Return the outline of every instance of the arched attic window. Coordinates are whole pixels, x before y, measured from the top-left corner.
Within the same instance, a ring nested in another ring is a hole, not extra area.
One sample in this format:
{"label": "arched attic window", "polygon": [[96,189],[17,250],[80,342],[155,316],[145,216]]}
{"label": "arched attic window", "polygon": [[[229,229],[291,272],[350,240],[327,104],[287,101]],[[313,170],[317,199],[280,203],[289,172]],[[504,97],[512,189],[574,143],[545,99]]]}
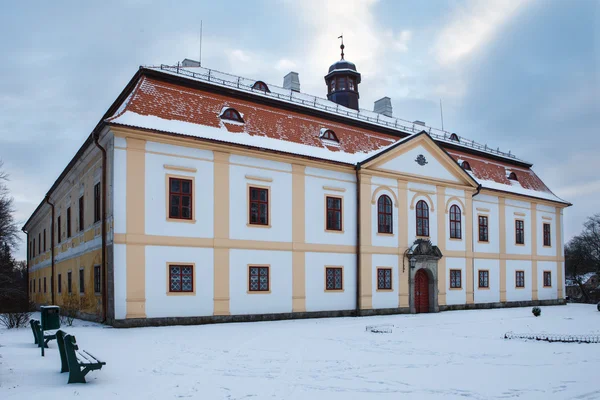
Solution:
{"label": "arched attic window", "polygon": [[471,171],[472,170],[469,163],[467,162],[469,161],[462,161],[461,166],[464,170],[469,171]]}
{"label": "arched attic window", "polygon": [[336,135],[332,130],[323,128],[321,131],[320,138],[322,139],[329,140],[334,142],[339,143],[339,141]]}
{"label": "arched attic window", "polygon": [[515,172],[512,172],[508,175],[508,179],[511,180],[518,181],[517,174],[516,176]]}
{"label": "arched attic window", "polygon": [[458,142],[460,142],[458,135],[456,133],[452,133],[450,136],[450,140]]}
{"label": "arched attic window", "polygon": [[232,108],[228,108],[220,114],[220,118],[224,120],[228,120],[243,123],[245,122],[238,111]]}
{"label": "arched attic window", "polygon": [[256,81],[252,87],[252,89],[267,92],[271,93],[270,92],[270,91],[267,85],[267,84],[262,81]]}

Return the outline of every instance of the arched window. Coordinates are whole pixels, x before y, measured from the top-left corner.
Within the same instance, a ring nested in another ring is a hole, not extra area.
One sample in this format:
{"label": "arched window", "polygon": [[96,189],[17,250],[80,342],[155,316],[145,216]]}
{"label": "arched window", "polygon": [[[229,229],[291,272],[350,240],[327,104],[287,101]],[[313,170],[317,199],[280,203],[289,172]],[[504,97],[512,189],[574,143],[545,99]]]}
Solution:
{"label": "arched window", "polygon": [[243,123],[244,121],[238,111],[232,108],[228,108],[220,115],[221,119],[234,121]]}
{"label": "arched window", "polygon": [[450,136],[450,140],[458,142],[460,141],[458,135],[456,133],[452,133]]}
{"label": "arched window", "polygon": [[261,81],[256,81],[252,87],[252,89],[258,90],[271,93],[270,92],[270,91],[266,83],[265,83]]}
{"label": "arched window", "polygon": [[450,238],[457,239],[462,239],[461,226],[461,212],[460,208],[456,205],[452,205],[450,209]]}
{"label": "arched window", "polygon": [[386,233],[390,234],[393,233],[393,223],[392,202],[390,198],[386,195],[381,195],[378,200],[378,233]]}
{"label": "arched window", "polygon": [[329,129],[322,131],[321,136],[320,134],[321,139],[331,140],[332,141],[339,142],[338,138],[337,137],[333,131]]}
{"label": "arched window", "polygon": [[429,208],[426,202],[420,199],[416,206],[416,232],[417,236],[421,236],[428,237],[429,235]]}
{"label": "arched window", "polygon": [[510,180],[518,181],[517,175],[513,172],[511,172],[508,177],[509,181]]}
{"label": "arched window", "polygon": [[470,165],[467,161],[463,161],[461,165],[464,170],[471,171],[471,169]]}

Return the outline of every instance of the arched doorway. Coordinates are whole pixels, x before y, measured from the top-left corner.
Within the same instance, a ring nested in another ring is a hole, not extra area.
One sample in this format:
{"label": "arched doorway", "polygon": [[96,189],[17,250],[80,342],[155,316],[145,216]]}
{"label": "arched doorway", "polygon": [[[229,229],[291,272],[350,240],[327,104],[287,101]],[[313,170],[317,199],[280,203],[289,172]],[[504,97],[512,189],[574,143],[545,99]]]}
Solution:
{"label": "arched doorway", "polygon": [[430,311],[429,304],[429,278],[427,272],[423,269],[419,269],[415,275],[414,284],[415,307],[416,313],[427,313]]}

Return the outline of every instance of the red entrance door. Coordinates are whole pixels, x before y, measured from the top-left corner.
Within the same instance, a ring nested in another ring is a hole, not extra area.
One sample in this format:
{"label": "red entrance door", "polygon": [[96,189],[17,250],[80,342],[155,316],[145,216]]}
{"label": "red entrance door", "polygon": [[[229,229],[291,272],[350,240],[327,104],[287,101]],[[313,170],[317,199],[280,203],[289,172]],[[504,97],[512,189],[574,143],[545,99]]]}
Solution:
{"label": "red entrance door", "polygon": [[425,313],[429,312],[429,279],[427,273],[421,268],[416,274],[415,279],[415,283],[414,287],[415,293],[415,303],[416,313]]}

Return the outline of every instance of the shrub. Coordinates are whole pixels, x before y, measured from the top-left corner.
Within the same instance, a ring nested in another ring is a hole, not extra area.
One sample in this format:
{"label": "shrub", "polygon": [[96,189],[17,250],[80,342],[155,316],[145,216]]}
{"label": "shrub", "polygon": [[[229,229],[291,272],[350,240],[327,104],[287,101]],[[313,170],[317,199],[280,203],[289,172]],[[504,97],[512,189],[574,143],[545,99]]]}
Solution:
{"label": "shrub", "polygon": [[26,311],[24,312],[14,312],[10,313],[0,314],[0,324],[4,325],[8,329],[24,327],[28,324],[31,317],[31,312]]}
{"label": "shrub", "polygon": [[597,308],[599,312],[600,310],[600,301],[597,305]]}
{"label": "shrub", "polygon": [[537,317],[541,315],[541,309],[538,307],[533,307],[532,311],[533,315]]}
{"label": "shrub", "polygon": [[63,300],[62,304],[60,308],[61,319],[61,323],[68,326],[72,326],[74,319],[77,318],[79,311],[88,307],[89,303],[87,297],[72,293],[72,294],[63,295]]}

